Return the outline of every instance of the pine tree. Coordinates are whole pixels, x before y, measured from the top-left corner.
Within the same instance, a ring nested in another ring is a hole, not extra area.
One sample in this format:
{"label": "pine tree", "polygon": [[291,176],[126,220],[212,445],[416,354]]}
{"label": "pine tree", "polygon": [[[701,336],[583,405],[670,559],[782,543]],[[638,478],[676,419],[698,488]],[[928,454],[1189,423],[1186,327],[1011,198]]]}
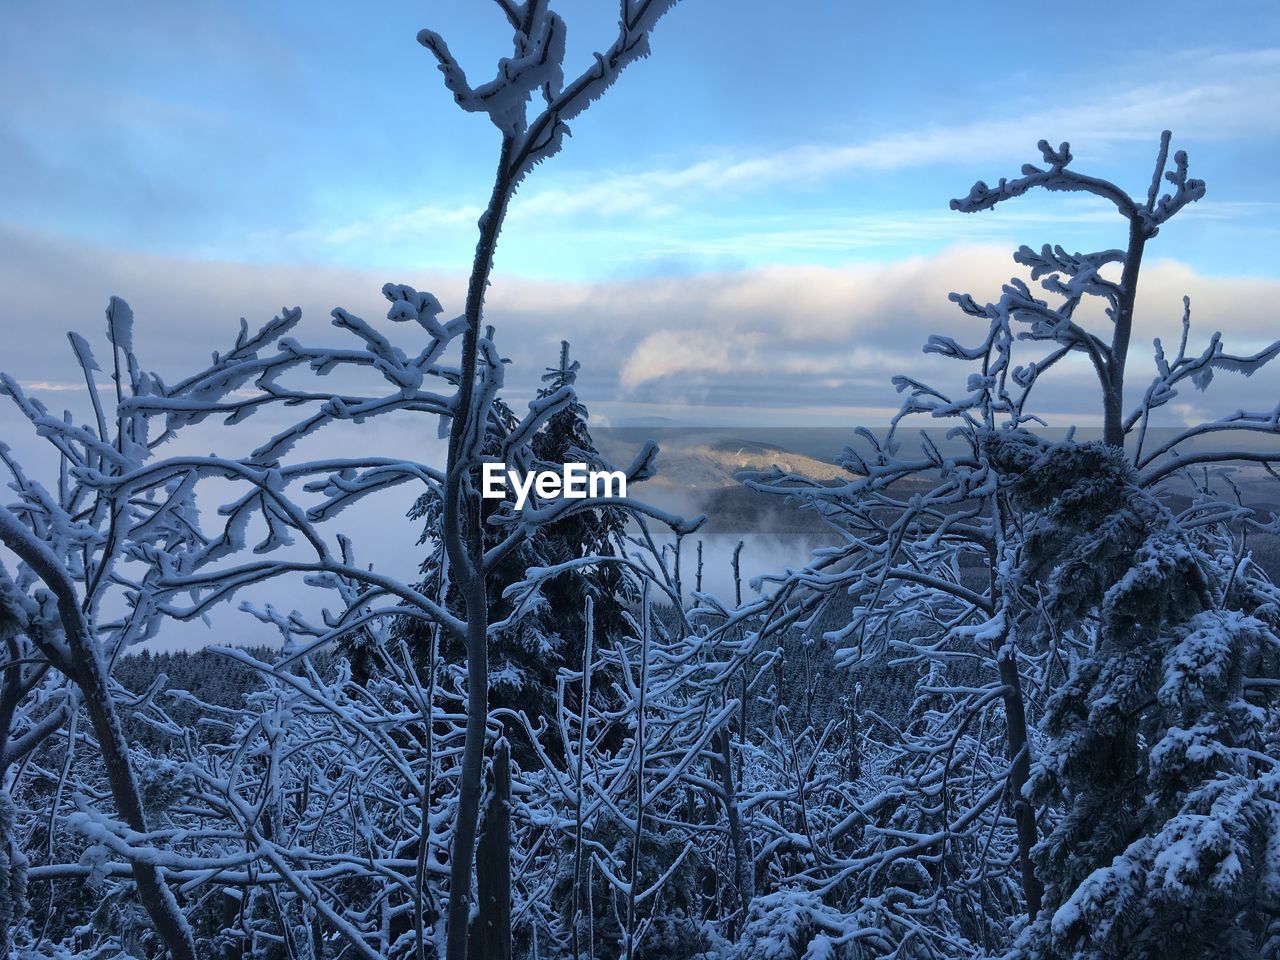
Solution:
{"label": "pine tree", "polygon": [[[523,580],[528,568],[550,566],[589,556],[618,556],[625,520],[618,509],[584,510],[541,526],[490,572],[490,672],[491,708],[522,711],[536,725],[540,718],[554,716],[557,671],[563,666],[576,667],[581,663],[585,633],[585,597],[592,596],[597,645],[627,629],[624,612],[633,592],[619,566],[605,562],[561,574],[544,582],[536,602],[517,611],[503,594],[507,587]],[[588,409],[576,399],[551,417],[532,440],[532,451],[540,465],[552,468],[571,462],[606,467],[588,429]],[[425,522],[420,542],[431,549],[420,567],[419,589],[433,594],[437,591],[442,553],[439,540],[441,502],[432,491],[417,499],[408,517]],[[569,344],[562,341],[559,364],[546,370],[538,399],[575,384],[580,364],[569,359]],[[497,399],[485,446],[486,455],[497,456],[518,419],[506,404]],[[506,531],[489,521],[506,508],[502,501],[485,500],[486,550],[500,541]],[[526,769],[538,762],[522,730],[510,729],[513,757]],[[401,627],[424,663],[430,635],[419,621],[406,620]],[[461,663],[462,645],[454,638],[442,637],[440,651],[445,663]],[[603,669],[592,683],[596,696],[607,697],[611,679]],[[545,747],[558,760],[558,744],[550,737]],[[459,609],[456,598],[446,597],[452,609]]]}
{"label": "pine tree", "polygon": [[1100,443],[1052,445],[1024,434],[991,438],[988,453],[1028,520],[1016,579],[1045,598],[1023,610],[1024,628],[1048,647],[1055,635],[1072,634],[1085,647],[1046,706],[1044,728],[1050,743],[1034,767],[1028,790],[1035,803],[1060,808],[1056,822],[1032,853],[1046,890],[1044,908],[1010,954],[1020,960],[1257,958],[1278,906],[1280,763],[1267,756],[1266,712],[1244,682],[1265,649],[1280,646],[1272,625],[1258,619],[1248,587],[1233,581],[1230,555],[1215,554],[1211,539],[1184,528],[1155,494],[1144,488],[1122,449]]}
{"label": "pine tree", "polygon": [[[584,632],[584,597],[592,596],[595,637],[615,637],[628,628],[623,613],[628,603],[635,600],[635,592],[618,565],[602,563],[585,575],[565,572],[544,584],[542,591],[562,637],[561,657],[571,665],[581,664]],[[602,509],[577,512],[549,526],[538,539],[538,552],[545,564],[554,564],[593,555],[603,557],[618,556],[625,525],[624,515],[616,510]],[[563,410],[552,416],[531,444],[536,457],[550,464],[585,463],[596,466],[605,466],[588,428],[589,411],[577,398]],[[569,360],[569,343],[562,340],[559,364],[545,372],[539,398],[547,397],[562,388],[575,386],[580,363]]]}

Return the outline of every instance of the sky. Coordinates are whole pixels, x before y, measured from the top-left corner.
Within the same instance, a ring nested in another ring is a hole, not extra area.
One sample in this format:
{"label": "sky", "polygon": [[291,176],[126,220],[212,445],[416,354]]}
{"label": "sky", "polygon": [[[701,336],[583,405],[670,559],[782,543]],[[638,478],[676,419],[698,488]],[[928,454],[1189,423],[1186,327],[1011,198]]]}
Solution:
{"label": "sky", "polygon": [[[976,180],[1016,175],[1041,138],[1071,141],[1077,168],[1145,192],[1161,130],[1169,127],[1209,192],[1152,241],[1142,285],[1135,349],[1149,353],[1151,334],[1176,335],[1184,292],[1205,335],[1220,328],[1238,350],[1268,342],[1277,325],[1280,113],[1280,10],[1274,3],[1079,3],[1056,9],[1001,2],[904,4],[765,0],[684,0],[657,28],[651,58],[636,65],[576,123],[563,153],[535,171],[516,197],[500,244],[487,315],[512,366],[509,383],[527,391],[567,337],[585,366],[581,389],[598,422],[841,424],[883,420],[897,404],[889,375],[963,375],[919,354],[929,332],[979,335],[945,299],[952,289],[995,300],[1021,242],[1100,250],[1123,243],[1123,223],[1098,200],[1060,195],[1033,196],[975,216],[947,209]],[[174,376],[232,337],[240,315],[258,323],[297,303],[318,331],[337,304],[376,319],[383,281],[407,282],[433,291],[458,312],[481,207],[488,195],[499,136],[484,117],[458,110],[414,34],[425,25],[442,32],[474,81],[488,79],[511,39],[496,5],[475,0],[370,3],[140,2],[120,5],[55,0],[4,4],[0,17],[0,274],[6,370],[50,393],[74,383],[64,331],[97,329],[108,294],[124,296],[137,311],[145,363]],[[613,39],[615,7],[604,0],[567,0],[556,5],[568,24],[570,74]],[[1045,396],[1052,413],[1073,422],[1097,420],[1084,368],[1067,370]],[[1248,396],[1231,383],[1225,403]]]}
{"label": "sky", "polygon": [[[1071,141],[1076,168],[1144,193],[1162,129],[1169,128],[1209,191],[1147,247],[1132,355],[1150,357],[1152,336],[1177,337],[1184,293],[1192,297],[1197,344],[1219,329],[1237,352],[1255,351],[1276,337],[1280,283],[1280,8],[1273,3],[1079,2],[1064,7],[1005,2],[856,3],[851,0],[684,0],[656,29],[652,52],[573,125],[565,150],[521,185],[500,241],[486,313],[509,365],[508,398],[518,410],[567,337],[583,367],[578,387],[596,425],[853,426],[884,424],[899,404],[889,378],[897,372],[961,389],[968,370],[920,351],[931,332],[977,341],[984,332],[947,302],[952,290],[993,301],[1016,268],[1009,254],[1023,242],[1094,251],[1122,245],[1125,225],[1103,203],[1062,194],[1030,196],[981,215],[951,213],[947,201],[1038,160],[1037,140]],[[491,185],[499,135],[484,117],[459,111],[415,35],[425,25],[442,32],[474,83],[490,78],[511,37],[497,6],[480,0],[363,3],[134,0],[127,4],[9,0],[0,13],[0,368],[53,408],[83,406],[83,386],[65,337],[77,329],[101,347],[109,295],[133,304],[140,362],[172,383],[234,340],[240,316],[259,326],[285,307],[302,306],[301,340],[334,338],[327,314],[337,305],[381,323],[383,282],[405,282],[438,294],[450,315],[460,311],[480,213]],[[360,556],[392,571],[414,570],[421,552],[405,495],[342,515],[367,538]],[[325,451],[412,451],[425,462],[440,454],[433,424],[373,422],[318,440]],[[1275,404],[1276,376],[1217,379],[1210,394],[1182,396],[1166,410],[1175,421]],[[1040,410],[1053,425],[1097,425],[1100,405],[1087,368],[1063,363],[1045,383]],[[615,7],[605,0],[562,0],[572,75],[613,40]],[[166,626],[161,647],[271,637],[224,610],[209,629]],[[37,476],[57,468],[11,405],[0,405],[0,439]],[[752,573],[803,561],[807,546],[754,538]],[[272,588],[244,598],[306,607],[302,587]],[[200,437],[165,446],[169,454],[210,452]],[[265,413],[237,430],[272,430],[279,414]],[[389,332],[411,353],[419,349],[403,326]]]}

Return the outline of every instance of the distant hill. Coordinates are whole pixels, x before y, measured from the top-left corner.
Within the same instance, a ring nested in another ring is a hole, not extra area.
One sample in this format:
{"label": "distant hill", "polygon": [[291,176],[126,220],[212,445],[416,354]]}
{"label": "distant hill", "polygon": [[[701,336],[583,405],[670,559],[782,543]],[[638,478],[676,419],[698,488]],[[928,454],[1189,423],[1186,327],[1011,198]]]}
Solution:
{"label": "distant hill", "polygon": [[691,437],[683,443],[670,443],[662,447],[658,460],[658,475],[650,482],[650,487],[664,487],[702,490],[740,486],[739,474],[745,471],[768,471],[776,467],[786,472],[800,474],[819,481],[833,481],[848,478],[848,474],[835,464],[762,442],[713,435],[704,437]]}
{"label": "distant hill", "polygon": [[811,535],[826,529],[818,517],[780,496],[762,493],[743,486],[740,477],[744,472],[767,471],[777,468],[830,484],[851,476],[833,462],[762,440],[747,438],[712,429],[701,430],[684,429],[659,431],[605,430],[595,439],[603,455],[615,463],[628,464],[644,442],[652,437],[660,445],[656,476],[629,493],[637,498],[684,515],[706,513],[710,519],[702,532],[743,534],[762,533]]}

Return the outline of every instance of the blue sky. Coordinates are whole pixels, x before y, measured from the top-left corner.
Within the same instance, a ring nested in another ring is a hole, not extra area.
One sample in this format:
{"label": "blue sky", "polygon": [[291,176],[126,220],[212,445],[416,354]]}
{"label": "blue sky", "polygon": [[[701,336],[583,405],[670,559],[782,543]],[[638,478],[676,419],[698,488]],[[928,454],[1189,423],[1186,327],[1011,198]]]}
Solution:
{"label": "blue sky", "polygon": [[[1079,3],[1055,9],[1010,3],[910,4],[757,0],[686,0],[657,29],[653,53],[578,121],[565,151],[522,186],[500,247],[491,314],[507,349],[535,374],[566,335],[588,352],[587,398],[612,418],[696,406],[708,420],[755,416],[836,421],[895,402],[883,385],[894,364],[916,365],[923,335],[951,321],[947,285],[995,297],[1017,243],[1051,240],[1082,249],[1119,245],[1118,221],[1097,203],[1060,196],[1035,197],[978,217],[950,213],[947,200],[1036,158],[1036,139],[1071,140],[1079,167],[1144,190],[1160,130],[1170,126],[1210,192],[1152,245],[1151,321],[1173,322],[1184,290],[1218,312],[1209,322],[1248,343],[1267,339],[1279,282],[1280,8],[1272,3]],[[442,31],[474,80],[487,79],[510,39],[495,5],[475,0],[365,4],[142,2],[120,5],[56,1],[5,5],[0,56],[0,238],[10,250],[3,325],[29,322],[51,284],[69,284],[78,302],[56,304],[53,329],[86,325],[112,292],[167,316],[181,303],[193,345],[231,328],[238,314],[260,315],[309,298],[373,304],[383,278],[454,290],[474,248],[475,219],[488,191],[497,134],[484,118],[458,111],[414,35],[424,25]],[[612,37],[614,5],[602,0],[557,3],[569,26],[570,64],[582,65]],[[19,348],[31,379],[58,382],[43,332],[27,324]],[[156,352],[178,364],[182,345],[160,342]]]}
{"label": "blue sky", "polygon": [[[508,397],[518,408],[567,336],[584,365],[578,386],[596,424],[663,421],[716,426],[883,424],[898,406],[888,378],[898,372],[962,389],[967,370],[919,351],[930,332],[977,340],[982,334],[946,300],[953,289],[991,300],[1014,271],[1009,252],[1022,242],[1101,250],[1124,242],[1120,222],[1101,204],[1059,195],[1030,197],[983,216],[952,214],[946,201],[1035,160],[1037,139],[1071,140],[1079,168],[1145,191],[1161,129],[1171,128],[1209,192],[1150,244],[1139,294],[1129,396],[1140,393],[1154,335],[1177,336],[1183,294],[1191,294],[1199,344],[1218,328],[1235,350],[1257,349],[1277,336],[1280,289],[1280,5],[1268,2],[901,3],[806,0],[685,0],[658,26],[651,59],[637,65],[577,122],[566,150],[522,186],[501,241],[487,315],[511,364]],[[377,321],[383,281],[406,282],[437,293],[448,310],[460,310],[480,206],[487,197],[498,135],[484,118],[459,112],[414,35],[424,25],[442,31],[474,81],[486,80],[511,41],[497,8],[483,0],[378,3],[11,0],[0,8],[0,368],[56,409],[84,403],[64,332],[75,329],[100,342],[109,294],[133,304],[141,363],[172,382],[233,341],[241,315],[258,325],[287,305],[304,307],[303,340],[333,337],[327,312],[338,304]],[[363,505],[343,516],[368,535],[360,556],[402,571],[417,565],[416,527],[402,522],[406,501]],[[376,421],[317,439],[324,449],[401,451],[437,463],[434,425]],[[1280,389],[1277,378],[1218,378],[1209,395],[1188,394],[1164,410],[1175,421],[1273,405]],[[1088,368],[1064,362],[1044,388],[1042,411],[1053,424],[1097,425],[1099,406]],[[604,0],[561,0],[572,64],[584,65],[613,35],[613,4]],[[178,452],[244,454],[289,411],[267,412],[216,439],[180,437]],[[39,476],[57,467],[11,405],[0,405],[0,438]],[[791,561],[781,545],[766,542],[754,573]],[[244,641],[246,626],[216,621]],[[287,608],[299,591],[272,596]]]}

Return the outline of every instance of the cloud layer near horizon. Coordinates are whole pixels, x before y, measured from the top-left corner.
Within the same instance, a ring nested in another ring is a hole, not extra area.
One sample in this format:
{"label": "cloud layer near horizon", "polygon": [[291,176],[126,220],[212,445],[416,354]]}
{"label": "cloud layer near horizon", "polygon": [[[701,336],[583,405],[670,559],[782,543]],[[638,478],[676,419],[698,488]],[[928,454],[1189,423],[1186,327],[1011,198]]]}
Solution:
{"label": "cloud layer near horizon", "polygon": [[[962,365],[920,353],[928,334],[943,332],[965,341],[981,337],[980,327],[946,300],[951,291],[969,291],[980,301],[998,298],[1001,284],[1020,271],[1004,248],[973,245],[891,263],[837,267],[780,266],[725,273],[587,283],[533,281],[497,274],[491,291],[486,318],[498,328],[498,345],[513,362],[508,379],[513,401],[529,396],[562,339],[569,339],[584,368],[580,392],[600,418],[619,424],[635,417],[660,416],[695,424],[845,424],[882,422],[898,402],[888,378],[901,372],[957,390],[967,372]],[[0,228],[0,243],[11,253],[0,264],[0,283],[6,291],[0,321],[10,346],[0,367],[30,387],[52,392],[79,382],[63,335],[73,329],[96,339],[108,295],[121,295],[135,307],[144,364],[170,379],[198,365],[233,338],[239,316],[259,325],[285,306],[302,305],[305,319],[298,336],[312,340],[332,337],[326,314],[339,305],[379,322],[385,308],[378,291],[384,281],[409,282],[438,294],[448,311],[460,311],[465,278],[457,274],[417,275],[301,265],[267,266],[161,257],[109,250],[11,228]],[[1175,261],[1151,260],[1143,270],[1129,396],[1143,386],[1152,336],[1177,344],[1184,293],[1193,297],[1193,348],[1221,329],[1231,350],[1255,351],[1275,336],[1280,280],[1203,276]],[[1058,422],[1093,423],[1097,406],[1088,368],[1080,363],[1046,382],[1040,408]],[[1226,377],[1205,400],[1184,395],[1186,417],[1242,406],[1268,406],[1275,389]],[[4,434],[12,434],[14,422],[7,408],[0,416]],[[403,326],[394,335],[412,336]]]}
{"label": "cloud layer near horizon", "polygon": [[[977,340],[983,331],[946,300],[951,290],[968,290],[981,300],[994,299],[1015,268],[1006,248],[974,245],[881,265],[774,267],[726,273],[589,283],[549,283],[498,274],[491,291],[486,319],[497,326],[499,348],[512,360],[506,398],[519,409],[566,337],[584,366],[579,388],[597,423],[669,422],[727,427],[876,425],[885,423],[899,404],[888,378],[901,372],[959,391],[969,370],[964,365],[920,353],[927,335],[943,331],[963,341]],[[328,311],[338,304],[366,317],[410,349],[415,327],[386,323],[379,290],[385,280],[410,282],[436,293],[450,312],[461,306],[465,278],[456,274],[417,275],[302,265],[264,266],[160,257],[104,249],[0,226],[0,244],[9,254],[0,261],[0,326],[6,346],[0,366],[55,408],[83,409],[83,387],[66,341],[66,330],[82,331],[96,347],[104,338],[103,309],[111,293],[128,298],[136,313],[135,337],[143,364],[170,381],[203,365],[211,351],[228,347],[242,315],[257,326],[286,306],[303,306],[300,340],[342,342],[327,322]],[[1144,271],[1129,398],[1144,386],[1152,335],[1176,345],[1183,293],[1194,298],[1193,349],[1221,328],[1232,351],[1253,351],[1275,336],[1280,280],[1202,276],[1179,262],[1152,260]],[[413,492],[398,489],[393,496],[356,507],[343,521],[364,533],[360,556],[396,571],[415,568],[417,527],[403,519]],[[313,440],[319,450],[406,455],[438,464],[435,422],[374,422],[330,428]],[[1185,393],[1170,410],[1175,419],[1271,406],[1280,393],[1275,370],[1251,380],[1221,376],[1208,394]],[[1037,408],[1056,424],[1096,425],[1097,394],[1089,368],[1082,364],[1056,368]],[[198,625],[167,630],[160,645],[197,646],[211,637],[263,643],[272,632],[226,609],[216,615],[213,632]],[[10,403],[0,404],[0,439],[39,477],[56,476],[56,464]],[[262,413],[204,447],[206,434],[180,439],[178,452],[242,455],[291,410]],[[300,585],[283,584],[258,594],[286,609],[315,602]],[[771,570],[788,549],[801,559],[808,545],[765,543],[753,572]]]}

